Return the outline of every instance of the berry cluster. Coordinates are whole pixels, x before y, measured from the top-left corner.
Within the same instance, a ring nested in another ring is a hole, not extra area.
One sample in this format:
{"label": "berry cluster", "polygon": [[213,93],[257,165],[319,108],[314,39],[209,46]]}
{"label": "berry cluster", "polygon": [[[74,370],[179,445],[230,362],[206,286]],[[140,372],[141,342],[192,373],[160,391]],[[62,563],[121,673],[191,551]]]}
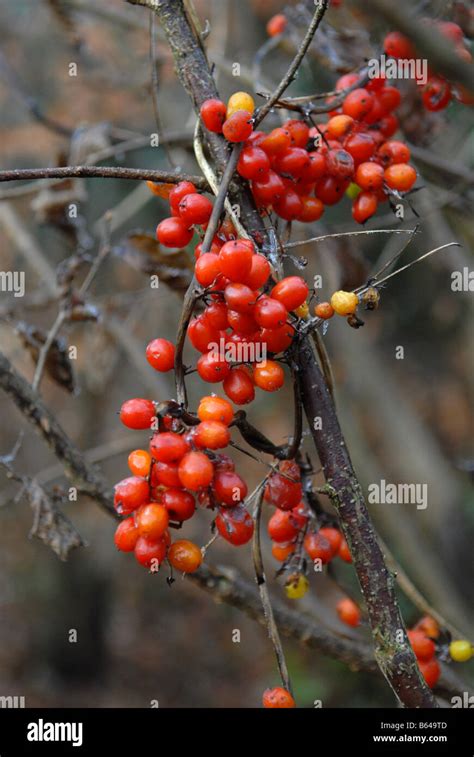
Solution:
{"label": "berry cluster", "polygon": [[[428,79],[421,89],[421,97],[423,105],[428,111],[440,111],[446,108],[453,98],[461,103],[469,105],[474,105],[474,97],[462,85],[456,84],[452,86],[445,78],[433,71],[429,71]],[[472,62],[472,56],[464,43],[464,35],[460,26],[454,22],[426,19],[425,23],[433,26],[445,37],[453,43],[457,56],[468,62]],[[410,61],[418,58],[416,49],[408,38],[399,32],[391,32],[384,38],[384,52],[391,57]]]}
{"label": "berry cluster", "polygon": [[262,214],[272,212],[287,221],[314,222],[322,216],[325,207],[338,203],[347,194],[353,201],[353,216],[357,223],[365,223],[376,211],[379,204],[393,195],[409,191],[416,181],[416,170],[409,165],[410,151],[404,143],[390,139],[399,126],[393,111],[402,99],[397,88],[388,86],[383,78],[373,79],[364,87],[354,87],[359,80],[358,74],[348,74],[337,80],[336,91],[350,89],[339,108],[330,111],[328,121],[309,126],[304,120],[291,119],[268,133],[252,130],[253,99],[245,92],[234,93],[227,105],[215,99],[205,101],[201,107],[201,118],[207,129],[224,135],[228,141],[244,143],[237,167],[238,174],[250,182],[254,199]]}
{"label": "berry cluster", "polygon": [[[122,405],[120,416],[123,425],[133,429],[158,429],[151,438],[148,451],[141,449],[131,452],[127,461],[132,475],[115,485],[115,506],[119,514],[125,517],[116,530],[115,543],[119,550],[127,552],[133,551],[138,562],[155,572],[165,559],[178,571],[188,573],[196,571],[202,560],[201,550],[192,542],[185,540],[171,541],[169,526],[179,527],[193,516],[196,510],[196,502],[204,508],[217,508],[218,512],[215,523],[218,533],[228,542],[235,545],[245,544],[252,536],[254,527],[253,520],[242,503],[247,494],[247,485],[235,471],[234,463],[229,457],[216,451],[227,446],[230,439],[229,425],[234,417],[232,406],[228,400],[214,396],[204,396],[198,406],[196,426],[188,427],[182,421],[167,414],[157,416],[157,409],[152,401],[139,398],[129,400]],[[175,348],[165,340],[155,340],[147,347],[147,357],[152,365],[159,370],[166,364]]]}

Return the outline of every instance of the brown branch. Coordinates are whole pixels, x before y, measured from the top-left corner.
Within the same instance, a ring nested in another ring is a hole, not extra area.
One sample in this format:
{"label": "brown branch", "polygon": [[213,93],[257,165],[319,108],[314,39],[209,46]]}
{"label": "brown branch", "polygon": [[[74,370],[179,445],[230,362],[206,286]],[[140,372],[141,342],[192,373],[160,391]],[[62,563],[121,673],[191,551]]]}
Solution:
{"label": "brown branch", "polygon": [[[308,337],[302,337],[300,344],[300,358],[303,401],[307,418],[328,486],[328,492],[340,518],[341,526],[350,548],[354,565],[365,600],[373,636],[375,657],[383,673],[401,703],[408,707],[436,707],[436,701],[420,675],[412,649],[408,642],[394,587],[394,578],[388,570],[371,521],[360,485],[354,471],[329,390],[318,366]],[[321,430],[315,429],[314,420],[321,417]],[[398,641],[400,632],[403,636],[403,642]]]}
{"label": "brown branch", "polygon": [[105,480],[95,468],[87,463],[82,453],[69,438],[61,426],[25,378],[18,373],[6,356],[0,353],[0,386],[12,399],[20,411],[43,438],[56,456],[63,464],[66,475],[81,493],[85,494],[96,500],[102,508],[111,514],[115,514],[112,494],[108,488]]}
{"label": "brown branch", "polygon": [[83,178],[108,178],[144,181],[149,180],[158,183],[165,183],[176,184],[184,180],[192,182],[197,188],[205,191],[209,190],[207,182],[203,177],[157,170],[120,167],[82,165],[77,166],[54,167],[27,169],[13,169],[0,171],[0,182],[46,179]]}

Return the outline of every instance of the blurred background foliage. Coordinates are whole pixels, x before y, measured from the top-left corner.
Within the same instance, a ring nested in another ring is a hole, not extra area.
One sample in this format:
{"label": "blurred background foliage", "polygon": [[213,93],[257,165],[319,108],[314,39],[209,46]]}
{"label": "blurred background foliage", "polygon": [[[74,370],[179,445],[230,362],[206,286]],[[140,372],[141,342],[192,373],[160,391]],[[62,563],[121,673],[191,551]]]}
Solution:
{"label": "blurred background foliage", "polygon": [[[354,332],[343,319],[330,325],[325,341],[334,367],[341,421],[362,486],[378,481],[428,483],[429,508],[418,511],[414,505],[371,505],[371,512],[378,529],[413,580],[447,618],[467,629],[472,621],[472,431],[472,293],[451,291],[451,272],[472,266],[473,111],[455,104],[439,115],[419,111],[411,83],[405,82],[401,124],[407,140],[421,151],[415,161],[424,187],[411,199],[420,219],[409,210],[399,223],[385,206],[366,228],[421,227],[404,256],[406,260],[453,239],[461,243],[394,279],[382,294],[380,310],[367,316],[365,328]],[[69,505],[67,512],[88,544],[63,564],[39,542],[28,540],[32,512],[24,502],[13,500],[18,488],[3,476],[0,498],[0,695],[25,695],[28,706],[146,706],[155,698],[163,706],[259,706],[262,689],[277,682],[272,649],[263,630],[235,609],[214,603],[186,580],[167,586],[163,576],[148,576],[131,558],[115,552],[112,522],[86,497]],[[0,184],[0,268],[26,271],[26,296],[22,300],[0,294],[0,335],[2,349],[30,380],[35,367],[19,335],[23,323],[48,330],[56,317],[57,304],[51,290],[56,265],[79,250],[97,254],[103,213],[112,209],[112,253],[91,289],[100,320],[68,327],[62,335],[79,350],[74,366],[78,390],[72,395],[46,377],[42,385],[43,398],[78,445],[100,463],[110,484],[127,475],[127,451],[146,443],[146,435],[124,430],[116,413],[125,399],[140,395],[162,400],[173,395],[172,378],[159,376],[144,361],[144,345],[158,335],[173,339],[180,308],[179,284],[149,289],[149,251],[126,240],[131,231],[151,232],[167,212],[167,203],[150,195],[144,183],[91,179],[17,190],[12,185]],[[192,173],[197,170],[189,144],[195,118],[175,76],[166,44],[157,28],[156,53],[157,97],[163,147],[148,147],[150,134],[156,131],[151,92],[148,13],[118,0],[4,0],[0,5],[0,161],[2,169],[84,163],[168,169],[170,163]],[[286,4],[272,0],[195,0],[198,16],[211,24],[206,46],[223,100],[237,89],[268,90],[278,81],[303,33],[312,2]],[[363,3],[332,8],[290,92],[297,94],[330,90],[338,76],[377,53],[386,26],[363,13]],[[342,664],[285,641],[298,703],[307,707],[320,698],[325,706],[393,706],[393,698],[382,679],[348,671]],[[323,274],[324,294],[363,283],[379,261],[388,259],[402,244],[402,235],[379,235],[305,245],[297,250],[308,259],[306,275]],[[11,449],[21,428],[26,434],[15,466],[48,486],[66,487],[60,466],[5,396],[1,395],[1,455]],[[291,387],[273,395],[260,396],[249,411],[253,421],[278,444],[291,430]],[[332,579],[316,575],[302,607],[336,633],[368,637],[367,629],[351,632],[339,625],[333,608],[341,593]],[[266,40],[265,21],[286,7],[290,23],[285,40],[265,57],[258,82],[251,80],[256,52]],[[313,226],[294,225],[293,239],[355,229],[346,199]],[[251,576],[249,549],[216,543],[209,554],[214,563],[232,564]],[[208,540],[210,516],[204,513],[186,528],[186,535],[202,544]],[[237,466],[253,484],[262,476],[261,466],[236,452]],[[357,592],[351,566],[338,565],[337,579]],[[79,218],[71,223],[64,212],[70,202],[79,203]],[[407,623],[418,620],[417,610],[401,598]],[[195,377],[189,383],[192,405],[204,387]],[[42,124],[35,107],[67,132]],[[451,173],[436,163],[439,156],[452,162]],[[436,15],[445,4],[429,3],[429,15]],[[78,643],[68,642],[69,628],[78,630]],[[266,548],[267,573],[272,576],[274,563]],[[241,643],[232,642],[233,628],[241,630]],[[404,346],[405,359],[395,359],[396,347]],[[77,63],[77,77],[69,77],[70,63]],[[232,76],[233,63],[240,63],[240,77]],[[272,582],[272,591],[282,595],[282,586]],[[268,119],[277,126],[278,113]]]}

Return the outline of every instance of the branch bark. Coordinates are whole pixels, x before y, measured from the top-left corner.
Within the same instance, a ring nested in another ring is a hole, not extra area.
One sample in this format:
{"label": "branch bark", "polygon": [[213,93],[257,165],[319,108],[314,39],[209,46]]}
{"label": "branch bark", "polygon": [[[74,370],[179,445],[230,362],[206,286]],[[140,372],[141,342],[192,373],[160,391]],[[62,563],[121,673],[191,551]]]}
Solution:
{"label": "branch bark", "polygon": [[184,180],[192,182],[198,189],[209,191],[209,186],[204,177],[149,169],[139,169],[123,167],[115,167],[82,165],[80,166],[67,166],[50,168],[14,169],[0,171],[0,182],[23,180],[82,178],[108,178],[134,180],[141,181],[148,180],[158,183],[165,183],[176,184]]}

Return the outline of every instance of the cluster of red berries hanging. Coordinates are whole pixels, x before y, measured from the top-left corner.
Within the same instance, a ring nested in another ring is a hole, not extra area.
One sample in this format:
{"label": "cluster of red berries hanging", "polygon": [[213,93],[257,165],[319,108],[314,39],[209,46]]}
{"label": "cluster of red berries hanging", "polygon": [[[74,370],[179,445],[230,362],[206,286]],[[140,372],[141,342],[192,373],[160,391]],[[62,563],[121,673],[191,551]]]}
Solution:
{"label": "cluster of red berries hanging", "polygon": [[249,181],[255,202],[262,213],[273,212],[286,221],[314,222],[321,218],[326,206],[336,205],[346,194],[353,200],[353,217],[359,223],[365,223],[376,211],[379,204],[412,188],[416,180],[416,170],[409,164],[410,150],[403,142],[389,139],[398,129],[398,119],[392,114],[402,99],[397,88],[387,85],[383,78],[371,79],[365,87],[353,88],[359,79],[358,74],[347,74],[337,81],[336,90],[340,91],[351,88],[340,106],[329,112],[329,121],[310,126],[302,119],[291,119],[268,133],[253,130],[254,100],[247,92],[236,92],[227,104],[217,99],[206,100],[201,107],[201,119],[208,130],[223,134],[229,142],[244,142],[237,168],[238,173]]}
{"label": "cluster of red berries hanging", "polygon": [[[466,88],[459,84],[451,85],[449,81],[434,71],[429,70],[427,80],[421,88],[421,97],[423,105],[428,111],[440,111],[446,108],[453,99],[467,105],[474,105],[474,96],[466,90]],[[426,19],[425,22],[432,26],[452,43],[459,58],[469,63],[472,61],[472,56],[465,44],[463,31],[459,25],[453,22]],[[416,49],[410,40],[400,32],[391,32],[384,38],[384,50],[387,56],[408,61],[415,61],[419,59]],[[413,71],[417,71],[416,65]]]}
{"label": "cluster of red berries hanging", "polygon": [[435,619],[428,615],[421,618],[408,633],[408,638],[417,659],[418,665],[427,684],[431,689],[436,685],[441,673],[438,657],[446,661],[465,662],[469,661],[474,654],[474,649],[470,641],[464,639],[450,640],[448,633],[448,643],[443,638],[446,632],[442,632],[439,625]]}
{"label": "cluster of red berries hanging", "polygon": [[[117,528],[115,542],[119,550],[134,553],[139,563],[155,572],[165,559],[178,571],[186,573],[194,572],[201,565],[202,553],[196,545],[186,540],[171,541],[169,526],[179,527],[195,515],[197,503],[203,508],[218,509],[215,525],[220,535],[228,542],[235,545],[245,544],[252,537],[254,526],[252,518],[242,503],[247,494],[247,485],[235,471],[234,463],[228,456],[217,452],[228,445],[230,438],[229,425],[235,416],[229,400],[213,396],[206,396],[201,399],[197,413],[198,423],[188,428],[182,421],[167,414],[157,416],[156,404],[147,399],[135,398],[124,403],[119,414],[122,422],[127,428],[148,430],[159,427],[150,440],[149,451],[141,449],[131,452],[128,462],[132,476],[120,481],[115,487],[115,506],[119,514],[126,517]],[[163,339],[156,339],[147,346],[147,359],[157,370],[168,370],[173,361],[174,346]]]}

